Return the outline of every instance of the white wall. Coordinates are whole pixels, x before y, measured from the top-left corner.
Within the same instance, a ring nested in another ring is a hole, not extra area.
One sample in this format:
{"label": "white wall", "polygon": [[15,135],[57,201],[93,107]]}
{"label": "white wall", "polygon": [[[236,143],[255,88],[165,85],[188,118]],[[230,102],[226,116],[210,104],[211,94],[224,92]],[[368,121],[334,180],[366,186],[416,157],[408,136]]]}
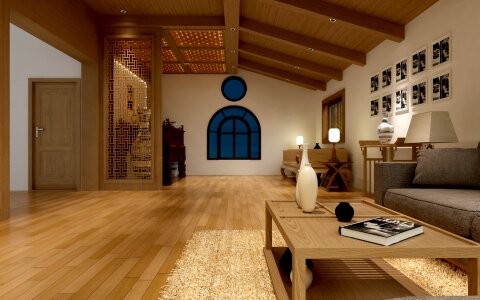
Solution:
{"label": "white wall", "polygon": [[[367,65],[363,67],[351,66],[344,73],[344,78],[342,82],[330,81],[327,87],[326,95],[331,95],[342,88],[346,88],[346,141],[345,146],[351,154],[351,158],[353,162],[354,183],[355,187],[361,187],[363,182],[362,164],[363,158],[358,144],[358,140],[377,140],[376,129],[382,117],[370,117],[370,101],[373,97],[370,93],[370,76],[388,66],[411,54],[416,50],[424,46],[430,47],[430,43],[450,32],[452,41],[450,52],[452,60],[449,64],[432,69],[427,58],[427,73],[417,78],[427,78],[428,83],[433,75],[442,70],[451,69],[452,83],[451,100],[443,103],[433,103],[428,99],[429,103],[423,108],[400,115],[394,115],[389,118],[395,127],[394,142],[397,137],[405,137],[408,129],[412,113],[440,110],[448,110],[457,134],[461,146],[476,146],[480,138],[480,86],[478,76],[480,68],[480,61],[478,57],[480,46],[480,0],[441,0],[409,23],[406,27],[406,39],[400,43],[385,41],[367,54]],[[380,95],[387,91],[395,91],[395,83],[393,87],[378,91]],[[409,87],[418,80],[410,76],[407,84]],[[321,137],[321,127],[317,127],[317,137]],[[427,56],[431,55],[428,49]]]}
{"label": "white wall", "polygon": [[[322,93],[310,90],[241,69],[238,75],[246,81],[247,87],[247,94],[242,100],[235,102],[228,101],[223,97],[220,89],[222,82],[229,75],[164,75],[162,84],[163,90],[163,117],[176,121],[178,125],[184,125],[187,156],[187,175],[278,175],[282,159],[282,150],[296,148],[295,139],[296,135],[303,135],[306,142],[310,143],[312,148],[315,141],[316,108],[321,105]],[[221,108],[230,105],[240,105],[252,111],[258,117],[261,127],[261,160],[232,161],[226,160],[207,160],[207,130],[208,122],[215,112]]]}
{"label": "white wall", "polygon": [[10,187],[11,191],[28,190],[28,145],[29,141],[28,130],[28,78],[81,78],[81,63],[66,55],[10,23],[10,158],[10,178],[11,182]]}

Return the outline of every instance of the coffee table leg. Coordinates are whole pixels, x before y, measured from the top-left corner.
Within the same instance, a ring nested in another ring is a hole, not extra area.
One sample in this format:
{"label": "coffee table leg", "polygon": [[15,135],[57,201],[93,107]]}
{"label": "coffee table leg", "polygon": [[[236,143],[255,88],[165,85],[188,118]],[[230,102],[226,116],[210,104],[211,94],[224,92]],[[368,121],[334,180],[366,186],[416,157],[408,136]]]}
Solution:
{"label": "coffee table leg", "polygon": [[267,250],[271,250],[272,248],[272,217],[267,207],[264,209],[266,210],[265,219],[265,247]]}
{"label": "coffee table leg", "polygon": [[468,260],[468,294],[471,295],[480,295],[480,269],[479,258],[471,258],[469,259]]}
{"label": "coffee table leg", "polygon": [[293,281],[292,283],[293,287],[292,292],[292,298],[295,300],[300,300],[306,299],[306,288],[305,284],[306,264],[306,259],[298,255],[292,253],[293,257],[292,259],[293,263],[292,268],[293,272],[292,277]]}

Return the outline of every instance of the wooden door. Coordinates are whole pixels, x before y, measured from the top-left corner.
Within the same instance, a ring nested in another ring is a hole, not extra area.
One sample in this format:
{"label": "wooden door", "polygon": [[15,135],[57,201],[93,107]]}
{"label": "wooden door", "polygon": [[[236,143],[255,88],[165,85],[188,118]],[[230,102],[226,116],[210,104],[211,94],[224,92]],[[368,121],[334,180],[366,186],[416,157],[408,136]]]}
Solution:
{"label": "wooden door", "polygon": [[79,168],[80,164],[79,149],[79,118],[80,114],[79,103],[79,82],[33,82],[31,86],[32,90],[32,146],[32,189],[79,189]]}

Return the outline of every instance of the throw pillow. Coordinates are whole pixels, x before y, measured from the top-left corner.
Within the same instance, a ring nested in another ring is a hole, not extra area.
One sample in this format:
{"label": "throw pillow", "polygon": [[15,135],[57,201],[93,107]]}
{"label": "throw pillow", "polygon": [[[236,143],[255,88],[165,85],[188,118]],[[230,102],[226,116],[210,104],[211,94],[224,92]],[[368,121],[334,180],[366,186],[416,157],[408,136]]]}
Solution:
{"label": "throw pillow", "polygon": [[446,148],[439,148],[437,149],[428,149],[419,151],[417,166],[415,172],[415,176],[413,184],[422,185],[443,186],[473,188],[480,188],[480,149]]}

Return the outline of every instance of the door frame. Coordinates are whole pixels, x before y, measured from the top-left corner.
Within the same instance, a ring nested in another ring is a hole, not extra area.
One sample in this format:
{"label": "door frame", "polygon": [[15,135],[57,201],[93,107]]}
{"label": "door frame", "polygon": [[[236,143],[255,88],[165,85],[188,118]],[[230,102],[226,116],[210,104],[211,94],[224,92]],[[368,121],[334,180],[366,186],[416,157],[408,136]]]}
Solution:
{"label": "door frame", "polygon": [[81,190],[81,146],[82,148],[81,139],[81,114],[82,116],[81,107],[81,78],[29,78],[28,81],[28,155],[28,190],[32,192],[33,188],[34,175],[33,168],[33,117],[34,85],[37,83],[75,83],[74,111],[76,112],[74,115],[74,129],[76,133],[75,142],[75,153],[76,159],[75,163],[76,171],[75,179],[77,191]]}

